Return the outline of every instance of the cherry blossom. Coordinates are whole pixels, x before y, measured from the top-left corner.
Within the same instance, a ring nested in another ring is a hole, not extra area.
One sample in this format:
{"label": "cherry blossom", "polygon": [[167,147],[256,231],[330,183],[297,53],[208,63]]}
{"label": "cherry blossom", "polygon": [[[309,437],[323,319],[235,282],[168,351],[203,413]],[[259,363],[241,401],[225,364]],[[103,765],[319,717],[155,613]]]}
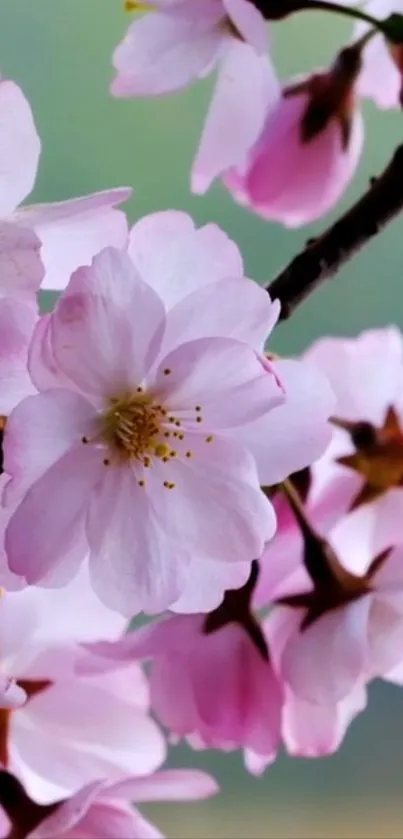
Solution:
{"label": "cherry blossom", "polygon": [[30,794],[41,803],[52,802],[67,794],[74,793],[84,784],[104,776],[116,781],[128,773],[143,775],[156,769],[164,759],[165,747],[163,738],[155,723],[147,716],[149,704],[148,685],[137,663],[122,669],[117,668],[87,676],[76,673],[79,663],[87,655],[78,642],[89,642],[101,638],[118,639],[125,626],[123,618],[103,606],[92,592],[87,571],[84,566],[74,580],[58,592],[31,587],[19,592],[4,592],[0,600],[0,658],[1,686],[9,684],[8,710],[0,710],[0,762],[22,780]]}
{"label": "cherry blossom", "polygon": [[0,260],[1,273],[0,296],[7,289],[20,297],[36,291],[43,277],[43,270],[38,253],[39,249],[45,272],[42,285],[46,288],[60,289],[66,286],[70,274],[80,265],[89,262],[94,254],[107,245],[125,247],[127,235],[127,223],[122,211],[114,209],[115,205],[124,201],[132,194],[129,188],[113,189],[87,196],[56,203],[20,206],[34,187],[40,153],[40,142],[30,107],[20,88],[13,82],[0,78],[0,119],[1,135],[0,158]]}
{"label": "cherry blossom", "polygon": [[112,93],[119,97],[142,97],[157,96],[182,89],[194,81],[207,75],[214,67],[218,67],[218,80],[192,171],[192,190],[199,193],[205,192],[216,177],[231,166],[239,164],[259,136],[269,108],[278,96],[278,85],[274,71],[267,54],[267,37],[265,21],[259,11],[247,0],[156,0],[151,5],[153,11],[133,20],[123,40],[116,49],[113,59],[116,75],[111,87]]}
{"label": "cherry blossom", "polygon": [[390,546],[401,542],[401,519],[403,512],[403,453],[401,428],[403,421],[403,345],[400,331],[394,327],[365,331],[356,338],[331,338],[321,339],[313,345],[307,354],[309,361],[325,373],[330,381],[337,400],[334,412],[334,428],[332,442],[313,469],[313,479],[318,491],[336,481],[344,492],[349,513],[342,518],[336,532],[343,533],[369,554],[376,555]]}
{"label": "cherry blossom", "polygon": [[[251,562],[274,532],[275,520],[270,504],[260,490],[253,452],[243,446],[242,426],[266,415],[286,397],[269,361],[239,339],[217,337],[188,340],[186,320],[184,344],[178,322],[177,345],[166,354],[158,352],[170,320],[157,293],[141,279],[127,255],[108,248],[94,259],[92,267],[77,271],[49,319],[39,326],[43,350],[32,353],[31,374],[41,392],[22,401],[9,417],[4,440],[4,468],[11,477],[4,496],[6,505],[24,496],[7,527],[6,545],[10,569],[32,584],[46,580],[53,585],[89,551],[91,580],[103,602],[129,616],[136,611],[159,611],[172,605],[183,592],[189,560],[213,558],[218,562]],[[259,303],[270,315],[271,302],[262,289]],[[248,307],[249,285],[245,284],[245,303]],[[209,303],[216,308],[218,294]]]}
{"label": "cherry blossom", "polygon": [[275,759],[279,745],[282,698],[282,685],[274,674],[266,641],[257,621],[250,611],[250,600],[256,581],[257,568],[255,563],[249,580],[240,590],[227,592],[222,604],[211,613],[171,617],[131,633],[115,643],[102,642],[89,645],[92,655],[83,668],[97,668],[98,658],[103,668],[107,661],[124,662],[140,659],[151,659],[150,684],[152,706],[159,719],[175,737],[185,737],[194,748],[217,748],[226,751],[243,748],[245,752],[245,762],[250,771],[259,773]]}
{"label": "cherry blossom", "polygon": [[162,834],[131,805],[132,800],[138,803],[154,801],[183,801],[209,798],[218,791],[217,783],[206,773],[196,770],[162,770],[145,777],[128,776],[119,782],[112,783],[108,780],[98,780],[86,785],[71,797],[49,807],[39,805],[30,798],[20,783],[11,775],[4,772],[0,774],[1,795],[0,801],[7,810],[8,825],[13,825],[22,839],[76,839],[85,835],[94,839],[121,839],[125,837],[132,839],[163,839]]}
{"label": "cherry blossom", "polygon": [[[364,685],[358,684],[341,700],[331,703],[315,703],[302,699],[294,693],[288,684],[283,684],[284,698],[282,712],[281,734],[284,745],[291,756],[314,758],[332,754],[338,750],[349,726],[355,717],[366,708],[366,690]],[[281,660],[284,649],[292,632],[295,628],[286,609],[275,609],[261,626],[268,641],[277,678],[281,680]]]}
{"label": "cherry blossom", "polygon": [[363,144],[364,133],[362,117],[355,104],[354,84],[359,68],[359,59],[351,48],[343,51],[329,71],[317,72],[303,79],[298,78],[290,81],[284,88],[275,108],[269,108],[263,129],[256,143],[249,150],[240,165],[229,170],[224,176],[224,183],[237,201],[268,220],[278,221],[289,227],[297,227],[315,220],[330,210],[343,194],[357,167]]}
{"label": "cherry blossom", "polygon": [[[371,38],[363,52],[363,61],[357,84],[357,90],[360,95],[372,99],[378,107],[384,109],[401,107],[403,83],[403,53],[401,45],[388,43],[380,33]],[[384,19],[393,13],[403,13],[403,5],[402,0],[368,0],[363,5],[364,10],[378,19]],[[358,39],[370,29],[366,23],[358,22],[354,29],[353,38]]]}

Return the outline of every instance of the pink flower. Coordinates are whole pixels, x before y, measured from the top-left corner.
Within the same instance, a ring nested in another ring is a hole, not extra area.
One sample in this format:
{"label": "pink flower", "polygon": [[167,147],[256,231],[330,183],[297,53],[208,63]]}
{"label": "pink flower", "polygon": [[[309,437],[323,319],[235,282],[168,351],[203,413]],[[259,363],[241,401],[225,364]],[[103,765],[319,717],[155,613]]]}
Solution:
{"label": "pink flower", "polygon": [[[313,758],[331,754],[338,750],[352,721],[366,706],[366,688],[359,684],[344,698],[335,703],[313,703],[302,699],[294,693],[286,683],[283,687],[284,693],[284,702],[282,712],[282,724],[281,731],[284,744],[289,754],[295,756]],[[294,630],[293,623],[286,609],[275,609],[263,625],[263,630],[270,646],[276,675],[280,679],[282,654],[290,636]]]}
{"label": "pink flower", "polygon": [[229,751],[243,747],[247,767],[253,772],[260,772],[275,759],[279,743],[282,694],[280,683],[275,676],[269,658],[269,651],[258,624],[248,610],[251,582],[238,591],[227,593],[222,605],[208,615],[177,616],[169,618],[134,632],[117,642],[89,645],[94,657],[89,660],[89,667],[96,666],[97,660],[126,661],[141,658],[151,658],[150,685],[152,706],[159,719],[175,737],[185,737],[194,748],[216,748]]}
{"label": "pink flower", "polygon": [[[357,84],[357,91],[361,96],[371,98],[378,107],[384,109],[401,107],[403,83],[403,53],[401,45],[388,43],[380,33],[371,38],[363,52],[363,61]],[[401,14],[403,10],[403,4],[401,0],[368,0],[363,5],[363,10],[381,20],[386,18],[393,13]],[[361,38],[369,29],[369,25],[359,22],[354,29],[353,36],[354,40]]]}
{"label": "pink flower", "polygon": [[256,143],[249,151],[242,163],[225,174],[224,182],[236,200],[267,220],[279,221],[289,227],[295,227],[309,223],[329,211],[337,202],[345,190],[357,167],[363,144],[363,120],[354,103],[353,83],[358,69],[343,59],[346,49],[328,72],[317,73],[302,81],[297,80],[284,88],[275,108],[270,108],[262,131]]}
{"label": "pink flower", "polygon": [[[39,324],[39,343],[31,357],[31,375],[41,392],[22,401],[9,417],[4,441],[5,469],[11,477],[3,502],[8,505],[25,494],[7,527],[6,546],[10,569],[31,583],[59,584],[60,573],[64,581],[89,549],[91,581],[103,602],[127,615],[137,611],[160,611],[174,603],[186,587],[188,563],[213,557],[215,562],[252,562],[276,528],[272,508],[260,489],[253,453],[243,445],[242,426],[265,416],[285,398],[268,360],[236,338],[218,337],[189,339],[186,320],[176,320],[176,347],[164,353],[164,333],[169,334],[171,316],[154,290],[142,280],[127,255],[108,248],[94,259],[92,267],[77,271],[51,317]],[[271,304],[265,292],[246,283],[236,305],[250,309],[254,324],[260,306],[271,320]],[[207,303],[213,312],[227,299],[218,282],[215,295]],[[254,294],[255,305],[250,307],[249,294]],[[208,319],[201,308],[199,317]]]}
{"label": "pink flower", "polygon": [[[35,392],[28,370],[28,350],[36,322],[38,318],[35,307],[27,305],[17,300],[7,297],[0,300],[0,416],[3,421],[22,398]],[[4,429],[0,421],[0,430]]]}
{"label": "pink flower", "polygon": [[340,539],[336,565],[327,568],[326,582],[313,584],[306,573],[301,573],[297,585],[281,600],[290,606],[278,606],[286,626],[287,638],[282,650],[279,666],[281,676],[297,698],[319,705],[335,705],[372,678],[381,677],[402,661],[403,623],[403,548],[398,548],[362,565],[362,558],[355,549],[355,543],[346,543],[341,550]]}
{"label": "pink flower", "polygon": [[0,776],[1,791],[0,800],[7,812],[9,825],[13,825],[21,839],[74,839],[84,836],[94,839],[121,839],[125,837],[132,839],[163,839],[162,834],[135,809],[130,804],[133,800],[137,803],[155,801],[184,801],[208,798],[219,790],[215,782],[207,773],[196,770],[165,770],[146,777],[128,777],[117,783],[99,780],[85,786],[69,799],[59,802],[51,808],[42,807],[31,800],[17,780],[4,772]]}
{"label": "pink flower", "polygon": [[84,784],[104,776],[114,781],[129,773],[141,775],[154,771],[164,759],[165,743],[156,725],[147,715],[149,704],[148,685],[138,665],[100,671],[94,676],[77,675],[77,667],[88,656],[77,641],[89,642],[99,638],[118,639],[125,626],[123,619],[103,606],[92,592],[87,571],[83,568],[74,581],[59,591],[31,588],[15,593],[3,593],[0,602],[0,656],[1,688],[11,682],[4,706],[12,710],[0,710],[0,763],[21,779],[30,794],[42,803],[52,802],[67,794],[74,793]]}
{"label": "pink flower", "polygon": [[403,378],[403,344],[401,334],[395,327],[365,331],[355,339],[337,338],[321,339],[313,345],[307,354],[307,360],[328,376],[337,400],[334,410],[335,424],[331,444],[313,469],[313,483],[317,492],[337,481],[345,497],[349,513],[343,517],[336,529],[336,535],[354,542],[357,550],[367,558],[378,554],[390,546],[401,542],[401,524],[403,512]]}
{"label": "pink flower", "polygon": [[192,188],[194,192],[204,193],[216,177],[231,166],[238,165],[260,134],[268,108],[278,94],[278,87],[274,71],[266,53],[267,47],[266,23],[260,13],[248,0],[184,0],[178,3],[167,0],[156,0],[152,5],[156,10],[133,21],[120,45],[116,49],[113,60],[117,74],[111,88],[113,95],[121,97],[140,97],[161,95],[187,87],[191,82],[206,75],[217,65],[219,73],[217,84],[192,171]]}
{"label": "pink flower", "polygon": [[86,264],[104,245],[125,246],[128,228],[124,214],[113,207],[130,197],[131,190],[127,188],[111,190],[63,202],[19,207],[34,187],[40,152],[40,143],[30,107],[21,90],[14,82],[0,79],[0,115],[1,137],[0,162],[0,238],[0,296],[4,288],[11,289],[12,296],[25,297],[36,292],[43,277],[43,271],[38,252],[40,245],[42,262],[45,268],[44,288],[64,289],[72,271],[82,264]]}

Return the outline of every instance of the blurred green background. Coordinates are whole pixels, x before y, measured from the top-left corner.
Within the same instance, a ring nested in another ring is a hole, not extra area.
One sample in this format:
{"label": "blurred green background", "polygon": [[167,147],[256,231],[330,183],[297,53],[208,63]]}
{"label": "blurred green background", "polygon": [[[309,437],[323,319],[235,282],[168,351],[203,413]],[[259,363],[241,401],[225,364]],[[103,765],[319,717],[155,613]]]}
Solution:
{"label": "blurred green background", "polygon": [[[120,0],[0,0],[0,73],[19,82],[31,102],[43,145],[41,164],[33,201],[58,200],[108,187],[129,184],[135,188],[135,195],[127,207],[131,222],[148,212],[170,207],[189,210],[198,222],[216,221],[236,240],[244,255],[248,275],[267,282],[326,221],[295,232],[259,220],[231,202],[225,190],[216,185],[204,199],[189,195],[188,176],[211,90],[211,78],[180,95],[153,101],[114,101],[107,92],[111,74],[111,52],[130,21]],[[242,769],[241,755],[194,754],[182,747],[172,750],[172,765],[200,765],[215,773],[223,787],[222,795],[208,803],[147,808],[162,829],[174,839],[281,837],[403,837],[403,692],[390,686],[376,685],[370,691],[370,709],[354,723],[340,752],[333,758],[310,761],[281,757],[261,780],[250,779]],[[328,333],[354,334],[362,328],[396,321],[403,326],[403,223],[399,220],[301,308],[289,324],[279,327],[272,348],[283,353],[296,353],[318,336]],[[292,21],[272,26],[272,51],[281,75],[310,70],[329,61],[350,34],[345,21],[321,14],[295,17]],[[366,108],[367,142],[363,161],[343,204],[347,204],[366,187],[369,177],[382,169],[402,135],[401,113],[378,113],[370,104]]]}

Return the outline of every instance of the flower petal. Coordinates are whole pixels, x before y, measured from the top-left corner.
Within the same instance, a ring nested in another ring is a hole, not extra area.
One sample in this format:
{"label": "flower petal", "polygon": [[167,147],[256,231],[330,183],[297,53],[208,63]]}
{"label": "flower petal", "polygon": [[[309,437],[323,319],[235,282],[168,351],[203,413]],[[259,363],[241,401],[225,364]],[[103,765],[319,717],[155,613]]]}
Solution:
{"label": "flower petal", "polygon": [[297,697],[307,701],[319,704],[332,704],[344,698],[354,687],[362,676],[367,664],[367,628],[372,596],[365,596],[349,605],[330,612],[319,619],[308,628],[295,635],[286,646],[282,658],[281,665],[282,675]]}
{"label": "flower petal", "polygon": [[232,338],[243,341],[258,350],[262,351],[270,331],[277,319],[280,308],[278,301],[272,303],[266,291],[253,281],[244,278],[234,279],[228,278],[202,287],[189,294],[169,312],[162,350],[167,351],[184,342],[202,338],[218,336]]}
{"label": "flower petal", "polygon": [[230,338],[213,337],[196,339],[183,344],[163,358],[155,375],[155,388],[158,396],[170,411],[191,430],[211,430],[242,425],[253,419],[265,415],[284,400],[284,394],[269,362],[245,344]]}
{"label": "flower petal", "polygon": [[250,147],[256,142],[263,127],[271,103],[275,101],[279,94],[279,86],[271,63],[266,55],[258,55],[252,46],[240,39],[228,38],[227,48],[221,63],[217,85],[205,124],[198,151],[192,168],[191,185],[192,191],[196,193],[205,193],[214,179],[231,167],[242,164]]}
{"label": "flower petal", "polygon": [[20,224],[33,228],[42,244],[41,255],[45,270],[45,276],[42,284],[43,288],[58,290],[67,287],[70,276],[79,266],[89,264],[94,255],[107,246],[122,248],[126,246],[128,233],[127,222],[124,212],[114,207],[127,199],[131,196],[131,188],[122,188],[109,190],[61,202],[37,205],[22,208],[12,217]]}
{"label": "flower petal", "polygon": [[180,4],[163,12],[148,14],[134,21],[129,28],[124,38],[115,51],[113,61],[117,74],[111,86],[111,92],[117,97],[142,96],[151,96],[178,90],[205,74],[213,64],[220,49],[223,37],[219,24],[223,17],[223,11],[219,4],[206,0],[193,0],[192,4]]}
{"label": "flower petal", "polygon": [[[41,582],[51,569],[67,562],[72,563],[80,553],[84,559],[86,548],[82,527],[90,495],[100,478],[103,467],[100,453],[94,447],[81,445],[73,448],[53,464],[30,488],[10,520],[6,531],[5,542],[10,569],[15,573],[23,575],[30,584]],[[73,575],[77,569],[74,561]]]}
{"label": "flower petal", "polygon": [[0,221],[0,297],[9,297],[29,304],[36,309],[36,294],[44,275],[44,268],[40,256],[40,242],[34,231],[24,228],[12,223]]}
{"label": "flower petal", "polygon": [[242,257],[235,243],[215,224],[208,224],[196,230],[192,217],[183,212],[169,210],[148,215],[138,221],[131,230],[128,251],[143,280],[153,287],[163,301],[167,310],[178,303],[190,293],[208,284],[227,277],[241,277],[243,273]]}
{"label": "flower petal", "polygon": [[40,142],[36,129],[31,109],[27,100],[20,89],[14,82],[0,79],[0,216],[4,218],[11,214],[19,203],[30,193],[34,185],[40,152]]}
{"label": "flower petal", "polygon": [[73,275],[66,291],[60,299],[52,317],[51,338],[54,357],[61,370],[83,391],[94,395],[111,396],[142,381],[145,373],[153,361],[158,350],[165,321],[163,304],[152,288],[142,281],[127,254],[112,248],[107,248],[94,258],[91,267],[78,269]]}
{"label": "flower petal", "polygon": [[334,397],[326,379],[314,365],[304,361],[286,359],[272,361],[273,370],[282,383],[285,393],[285,400],[270,412],[245,426],[231,430],[231,435],[250,449],[256,458],[260,480],[263,485],[270,486],[280,482],[294,472],[312,464],[324,451],[331,438],[332,430],[328,420],[334,408]]}

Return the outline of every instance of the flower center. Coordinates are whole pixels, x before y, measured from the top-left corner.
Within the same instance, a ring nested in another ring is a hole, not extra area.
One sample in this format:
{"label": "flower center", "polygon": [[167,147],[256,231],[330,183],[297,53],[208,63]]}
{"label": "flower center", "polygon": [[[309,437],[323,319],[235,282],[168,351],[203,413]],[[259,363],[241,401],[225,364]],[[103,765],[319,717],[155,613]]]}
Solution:
{"label": "flower center", "polygon": [[125,394],[111,399],[109,407],[103,415],[101,422],[101,436],[108,445],[112,452],[125,460],[139,460],[144,462],[144,457],[151,453],[161,457],[170,454],[170,447],[161,440],[162,423],[166,412],[162,406],[155,403],[149,395],[140,391],[133,394]]}

